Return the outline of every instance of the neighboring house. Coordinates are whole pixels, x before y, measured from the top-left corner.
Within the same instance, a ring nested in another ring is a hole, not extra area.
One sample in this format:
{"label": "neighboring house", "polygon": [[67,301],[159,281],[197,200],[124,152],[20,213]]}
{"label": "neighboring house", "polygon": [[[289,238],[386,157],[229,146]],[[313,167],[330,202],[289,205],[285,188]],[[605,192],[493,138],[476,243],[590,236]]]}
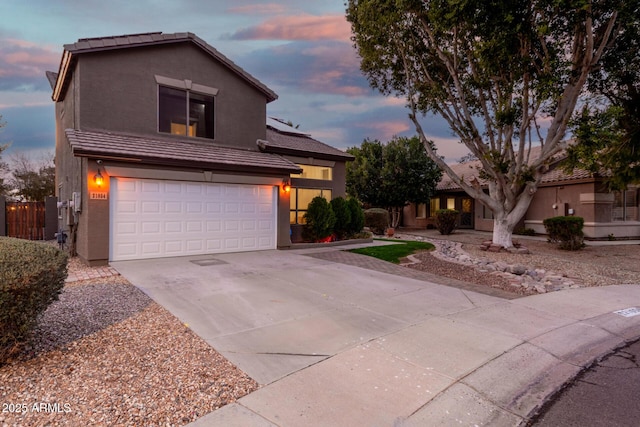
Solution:
{"label": "neighboring house", "polygon": [[105,264],[109,261],[272,249],[290,246],[290,197],[297,190],[288,188],[306,168],[295,164],[332,167],[331,185],[319,187],[333,190],[330,197],[344,194],[344,154],[308,137],[299,135],[294,138],[315,143],[292,147],[278,142],[279,133],[266,128],[266,105],[278,98],[274,92],[194,34],[147,33],[143,34],[85,39],[65,46],[58,73],[46,73],[52,85],[56,116],[56,178],[60,227],[75,236],[75,247],[80,259],[91,265]]}
{"label": "neighboring house", "polygon": [[[564,172],[558,165],[560,158],[551,165],[549,170],[543,177],[536,193],[524,218],[516,229],[530,228],[539,234],[546,234],[543,224],[543,220],[550,217],[568,215],[584,217],[584,236],[589,239],[626,238],[640,238],[639,193],[640,186],[631,185],[624,192],[609,192],[603,182],[602,177],[593,176],[587,171],[576,169],[570,174]],[[493,217],[491,211],[480,202],[475,200],[469,196],[444,173],[437,187],[437,195],[431,200],[429,205],[408,205],[404,210],[404,227],[423,227],[433,223],[433,217],[438,209],[454,209],[460,212],[458,228],[493,231]],[[452,169],[467,182],[477,179],[483,185],[478,173],[479,161],[472,161],[451,165]]]}

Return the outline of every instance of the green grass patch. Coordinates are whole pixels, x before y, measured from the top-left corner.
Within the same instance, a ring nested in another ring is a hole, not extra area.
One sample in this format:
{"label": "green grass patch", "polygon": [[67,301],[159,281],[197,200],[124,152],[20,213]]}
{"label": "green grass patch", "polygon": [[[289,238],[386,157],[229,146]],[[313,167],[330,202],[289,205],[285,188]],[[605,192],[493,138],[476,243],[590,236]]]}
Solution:
{"label": "green grass patch", "polygon": [[417,252],[427,250],[434,250],[434,245],[426,242],[391,240],[386,240],[396,243],[382,246],[375,246],[357,249],[349,250],[351,252],[365,255],[373,257],[397,264],[399,264],[400,259]]}

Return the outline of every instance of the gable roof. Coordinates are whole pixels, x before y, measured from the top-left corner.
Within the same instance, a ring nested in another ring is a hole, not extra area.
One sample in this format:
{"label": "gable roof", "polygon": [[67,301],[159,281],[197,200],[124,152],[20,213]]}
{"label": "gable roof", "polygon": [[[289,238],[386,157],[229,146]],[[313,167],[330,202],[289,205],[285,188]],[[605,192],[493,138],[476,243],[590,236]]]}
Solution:
{"label": "gable roof", "polygon": [[222,54],[216,49],[194,34],[189,32],[181,33],[165,34],[161,32],[146,33],[92,38],[83,38],[74,43],[65,45],[56,81],[53,90],[52,100],[57,101],[64,99],[65,89],[69,82],[77,60],[77,56],[86,53],[129,48],[143,47],[157,45],[188,42],[193,43],[234,72],[265,95],[268,103],[278,98],[277,94]]}
{"label": "gable roof", "polygon": [[305,133],[271,118],[267,118],[267,141],[259,140],[258,143],[260,149],[265,152],[304,157],[312,157],[329,160],[348,161],[355,159],[352,155],[317,140]]}
{"label": "gable roof", "polygon": [[[560,161],[564,159],[565,155],[562,151],[553,160],[549,170],[542,177],[541,184],[550,184],[558,182],[575,181],[579,180],[592,179],[593,175],[589,172],[585,170],[577,168],[570,173],[565,172],[559,165]],[[481,186],[486,187],[486,180],[481,178],[479,172],[482,168],[482,163],[478,160],[473,160],[463,163],[458,163],[449,165],[452,170],[465,182],[470,183],[477,180]],[[458,185],[445,173],[436,187],[437,191],[459,191],[463,189]],[[530,157],[535,159],[539,155],[540,147],[536,146],[531,148]]]}
{"label": "gable roof", "polygon": [[94,131],[83,131],[72,129],[66,129],[65,133],[75,156],[83,157],[106,158],[142,164],[167,165],[195,168],[203,168],[238,171],[236,170],[276,173],[281,174],[300,173],[301,169],[297,165],[278,155],[255,151],[243,150],[186,140],[154,138]]}

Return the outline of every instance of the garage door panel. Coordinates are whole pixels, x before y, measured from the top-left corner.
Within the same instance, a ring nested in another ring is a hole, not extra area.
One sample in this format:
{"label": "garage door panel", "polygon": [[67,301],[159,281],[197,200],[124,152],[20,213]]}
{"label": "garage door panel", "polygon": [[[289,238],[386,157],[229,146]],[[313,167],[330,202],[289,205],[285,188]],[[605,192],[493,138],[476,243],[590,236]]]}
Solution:
{"label": "garage door panel", "polygon": [[167,233],[181,233],[182,231],[182,223],[178,221],[165,221],[164,224],[164,232]]}
{"label": "garage door panel", "polygon": [[162,252],[161,250],[162,246],[162,242],[158,241],[151,241],[147,242],[142,242],[140,245],[142,254],[148,256],[155,257],[159,256]]}
{"label": "garage door panel", "polygon": [[152,222],[142,222],[141,232],[148,235],[153,234],[157,235],[161,233],[161,223],[156,221]]}
{"label": "garage door panel", "polygon": [[183,243],[181,240],[165,240],[164,243],[164,251],[167,255],[171,256],[175,256],[180,254],[185,251],[184,250]]}
{"label": "garage door panel", "polygon": [[161,190],[161,186],[160,182],[156,181],[152,181],[148,180],[149,181],[142,181],[141,184],[141,189],[143,193],[152,193],[159,194]]}
{"label": "garage door panel", "polygon": [[237,251],[240,247],[239,243],[239,239],[235,238],[228,238],[224,240],[224,245],[225,249],[232,251]]}
{"label": "garage door panel", "polygon": [[173,202],[164,202],[163,205],[165,214],[166,213],[181,213],[182,211],[182,204],[179,202],[175,202],[171,201]]}
{"label": "garage door panel", "polygon": [[111,231],[110,260],[118,260],[267,249],[276,248],[276,194],[273,186],[181,182],[173,181],[120,178],[113,178],[111,188]]}

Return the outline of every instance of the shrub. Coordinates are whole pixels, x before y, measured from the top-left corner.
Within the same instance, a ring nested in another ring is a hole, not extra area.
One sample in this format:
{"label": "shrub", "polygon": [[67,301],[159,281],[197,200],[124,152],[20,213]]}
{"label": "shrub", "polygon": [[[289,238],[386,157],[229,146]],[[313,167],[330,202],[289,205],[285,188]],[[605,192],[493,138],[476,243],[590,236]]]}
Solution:
{"label": "shrub", "polygon": [[551,242],[558,242],[559,248],[567,250],[577,250],[584,247],[584,238],[583,229],[584,221],[582,217],[564,216],[559,216],[557,217],[548,218],[543,221],[543,224]]}
{"label": "shrub", "polygon": [[63,287],[67,274],[67,254],[54,247],[40,243],[4,237],[0,237],[0,329],[2,333],[0,337],[0,365],[7,362],[29,338],[32,331],[36,325],[38,316],[57,298]]}
{"label": "shrub", "polygon": [[350,221],[348,229],[349,234],[354,235],[361,232],[364,227],[365,222],[365,218],[363,210],[356,198],[351,198],[346,202],[350,212]]}
{"label": "shrub", "polygon": [[382,235],[385,231],[389,224],[389,213],[386,209],[378,208],[371,208],[364,211],[364,225],[370,229],[374,234]]}
{"label": "shrub", "polygon": [[351,222],[351,212],[348,205],[346,200],[342,197],[338,197],[330,201],[331,210],[332,209],[335,216],[335,220],[334,231],[337,237],[342,239],[349,234],[349,230]]}
{"label": "shrub", "polygon": [[524,227],[522,228],[521,228],[514,230],[514,234],[519,235],[530,236],[534,236],[535,234],[535,230],[530,228],[526,228]]}
{"label": "shrub", "polygon": [[306,224],[305,230],[306,234],[306,238],[313,241],[317,241],[325,238],[331,235],[336,221],[335,215],[329,203],[326,199],[320,196],[316,196],[310,203],[304,217]]}
{"label": "shrub", "polygon": [[450,209],[441,209],[436,211],[435,225],[440,234],[445,235],[449,235],[454,231],[457,226],[457,220],[459,213],[458,211]]}

